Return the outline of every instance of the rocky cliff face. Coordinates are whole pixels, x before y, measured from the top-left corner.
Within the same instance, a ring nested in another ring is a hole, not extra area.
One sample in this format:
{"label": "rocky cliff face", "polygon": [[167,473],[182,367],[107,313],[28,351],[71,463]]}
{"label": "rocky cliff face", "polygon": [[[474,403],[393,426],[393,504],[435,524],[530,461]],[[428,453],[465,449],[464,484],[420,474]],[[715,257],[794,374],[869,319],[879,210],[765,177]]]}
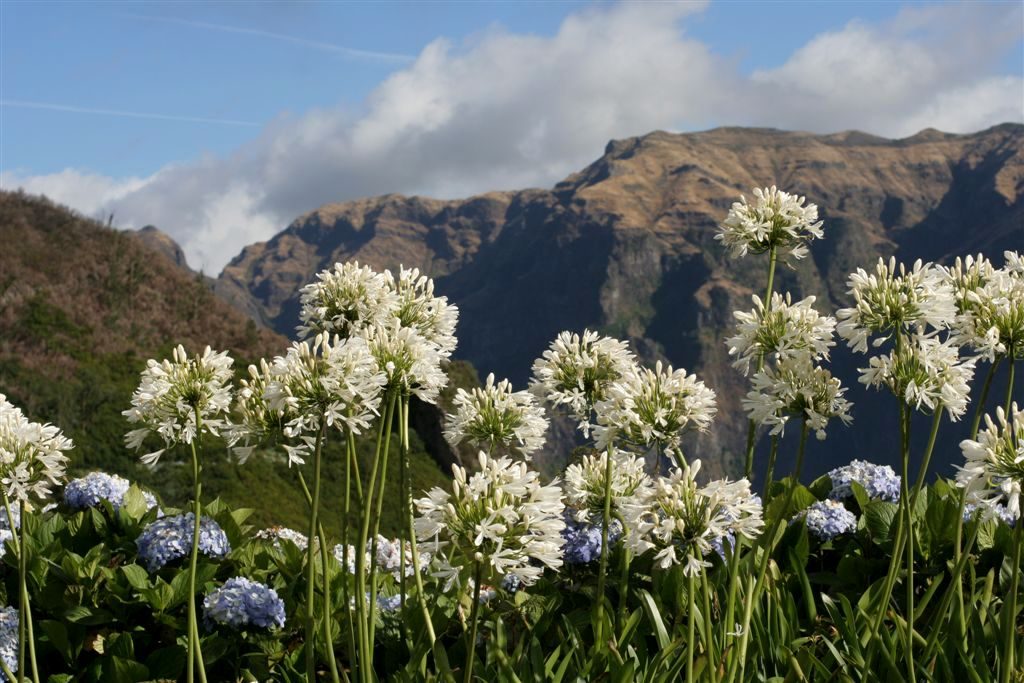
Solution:
{"label": "rocky cliff face", "polygon": [[[855,132],[824,136],[762,129],[720,129],[694,134],[655,133],[610,143],[601,158],[549,190],[493,193],[454,202],[393,195],[325,206],[301,217],[270,241],[248,247],[222,272],[216,289],[250,314],[286,334],[295,328],[299,287],[333,262],[356,259],[379,268],[415,265],[436,278],[438,288],[462,309],[458,356],[523,386],[533,360],[560,330],[591,327],[627,339],[646,362],[661,359],[696,371],[719,393],[721,416],[714,431],[689,445],[688,452],[709,462],[716,470],[735,470],[746,433],[739,405],[746,381],[730,367],[723,342],[736,308],[750,308],[750,295],[763,289],[767,264],[762,256],[732,262],[712,237],[732,202],[755,186],[776,185],[816,203],[825,222],[825,239],[815,243],[810,257],[778,273],[777,286],[798,296],[817,294],[822,309],[846,305],[846,275],[857,266],[869,266],[879,255],[940,260],[980,250],[994,258],[1007,248],[1024,248],[1024,126],[1006,124],[973,135],[952,135],[929,130],[904,140],[887,140]],[[817,472],[851,457],[889,459],[885,399],[852,387],[860,428],[840,430],[810,454]],[[835,365],[846,383],[855,384],[858,359],[840,351]],[[952,446],[938,459],[952,460]]]}

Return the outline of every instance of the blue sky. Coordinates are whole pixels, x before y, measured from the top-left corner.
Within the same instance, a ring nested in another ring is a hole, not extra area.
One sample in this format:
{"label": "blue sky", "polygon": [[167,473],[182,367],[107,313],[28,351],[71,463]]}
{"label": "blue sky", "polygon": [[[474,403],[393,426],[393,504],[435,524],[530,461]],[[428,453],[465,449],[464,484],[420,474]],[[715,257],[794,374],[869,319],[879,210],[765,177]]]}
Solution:
{"label": "blue sky", "polygon": [[5,2],[0,3],[0,185],[43,192],[88,213],[114,212],[127,226],[155,222],[182,242],[191,260],[216,270],[245,243],[270,236],[296,215],[325,202],[392,191],[458,196],[480,191],[549,184],[599,155],[606,140],[663,128],[682,131],[722,125],[769,125],[826,132],[854,127],[896,137],[930,126],[961,133],[1024,116],[1024,28],[1020,3],[776,2],[609,3],[451,2],[339,3]]}

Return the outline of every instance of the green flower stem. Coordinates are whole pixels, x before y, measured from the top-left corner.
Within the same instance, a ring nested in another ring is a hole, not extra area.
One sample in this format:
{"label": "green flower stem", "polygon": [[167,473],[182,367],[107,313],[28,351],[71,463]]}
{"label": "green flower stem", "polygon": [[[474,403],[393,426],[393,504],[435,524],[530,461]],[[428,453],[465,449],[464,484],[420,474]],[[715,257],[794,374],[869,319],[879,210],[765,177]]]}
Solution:
{"label": "green flower stem", "polygon": [[990,366],[977,404],[972,422],[971,434],[970,439],[975,439],[979,430],[981,420],[995,373],[1004,358],[999,355]]}
{"label": "green flower stem", "polygon": [[[309,683],[316,683],[316,650],[315,635],[316,627],[315,604],[315,590],[316,576],[314,539],[318,530],[318,515],[320,496],[322,444],[327,421],[322,417],[316,439],[314,455],[314,470],[310,504],[310,515],[308,528],[306,593],[305,634],[305,650],[306,678]],[[329,651],[333,652],[333,645],[329,642],[324,644]],[[327,617],[326,600],[327,595],[325,590],[325,617]]]}
{"label": "green flower stem", "polygon": [[695,583],[693,573],[689,572],[687,576],[687,597],[688,617],[687,636],[688,634],[687,647],[686,683],[693,683],[694,677],[694,657],[696,648],[695,635],[696,610],[695,601]]}
{"label": "green flower stem", "polygon": [[[408,519],[412,504],[412,495],[409,468],[409,446],[407,436],[410,396],[406,393],[402,396],[399,406],[400,466],[399,470],[403,517]],[[399,571],[400,605],[401,612],[406,615],[407,584],[406,575],[406,557],[404,544],[399,537],[400,563]],[[401,621],[401,626],[405,640],[409,640],[407,621],[404,617]],[[407,535],[411,540],[415,535],[414,530],[411,526],[406,529]],[[414,571],[420,571],[418,565]]]}
{"label": "green flower stem", "polygon": [[730,642],[735,636],[730,635],[735,630],[735,614],[736,600],[739,582],[739,575],[738,570],[739,558],[744,539],[740,534],[735,537],[734,546],[730,548],[728,543],[722,544],[729,572],[729,583],[725,614],[722,625],[722,651],[732,660],[735,648],[730,648]]}
{"label": "green flower stem", "polygon": [[738,655],[740,680],[746,680],[744,676],[750,632],[750,622],[754,605],[758,602],[763,588],[769,561],[771,557],[777,533],[780,526],[787,513],[798,486],[806,449],[806,443],[809,429],[806,416],[803,417],[801,428],[801,432],[797,458],[791,482],[779,514],[773,521],[769,533],[762,537],[764,541],[763,555],[759,564],[753,591],[748,597],[744,612]]}
{"label": "green flower stem", "polygon": [[774,468],[777,455],[779,439],[778,435],[771,435],[771,444],[768,464],[765,476],[764,487],[762,495],[762,500],[767,500],[768,495],[774,474]]}
{"label": "green flower stem", "polygon": [[0,671],[2,671],[7,680],[12,682],[18,680],[22,680],[15,675],[3,661],[4,660],[0,659]]}
{"label": "green flower stem", "polygon": [[1016,632],[1017,595],[1021,568],[1021,559],[1022,543],[1024,543],[1024,520],[1018,519],[1015,527],[1013,541],[1013,561],[1011,565],[1012,575],[1007,596],[1008,604],[1004,618],[1003,631],[1004,641],[1000,683],[1009,683],[1011,674],[1015,668],[1014,664],[1016,644]]}
{"label": "green flower stem", "polygon": [[1013,393],[1015,377],[1015,360],[1012,355],[1009,359],[1009,371],[1007,383],[1006,397],[1004,404],[1004,412],[1009,420],[1010,417],[1010,411],[1013,401]]}
{"label": "green flower stem", "polygon": [[348,654],[350,666],[354,666],[357,660],[355,638],[355,621],[353,610],[349,607],[351,594],[350,585],[350,576],[348,572],[349,546],[349,529],[351,506],[351,496],[353,480],[353,470],[355,465],[355,483],[360,486],[359,496],[361,500],[361,485],[358,479],[358,473],[355,448],[355,436],[351,429],[346,429],[345,474],[345,484],[344,505],[341,530],[342,554],[342,574],[344,578],[342,585],[342,597],[349,628],[347,632],[348,642]]}
{"label": "green flower stem", "polygon": [[[947,590],[933,619],[934,624],[929,635],[924,651],[923,662],[930,662],[934,654],[934,650],[940,637],[946,633],[942,627],[953,598],[957,593],[953,590]],[[978,535],[981,524],[977,522],[973,524],[972,532],[968,537],[964,551],[956,562],[951,573],[952,577],[960,577],[966,565]],[[953,586],[958,585],[958,578],[954,582]]]}
{"label": "green flower stem", "polygon": [[611,520],[611,496],[612,470],[613,462],[612,458],[613,448],[610,441],[606,451],[606,467],[604,485],[604,504],[602,522],[602,540],[595,609],[595,657],[600,652],[605,639],[604,622],[605,585],[609,555],[610,556],[608,539]]}
{"label": "green flower stem", "polygon": [[[905,518],[906,536],[906,618],[907,625],[905,631],[906,638],[905,649],[905,657],[907,666],[908,678],[912,683],[916,680],[916,676],[913,653],[914,613],[914,574],[913,570],[914,550],[914,530],[908,482],[910,425],[910,419],[909,408],[901,398],[900,409],[902,459],[901,506]],[[898,555],[893,557],[893,563],[898,561]]]}
{"label": "green flower stem", "polygon": [[[17,671],[19,676],[18,680],[24,682],[25,678],[26,648],[26,629],[28,610],[28,606],[25,599],[26,592],[26,574],[27,570],[26,553],[24,552],[25,542],[24,532],[26,520],[22,516],[19,531],[21,538],[18,556],[19,584],[19,613]],[[24,503],[20,501],[20,512],[24,514]],[[13,528],[14,519],[9,514],[8,520]]]}
{"label": "green flower stem", "polygon": [[[771,245],[769,252],[769,262],[767,282],[764,299],[765,315],[770,310],[774,284],[774,277],[777,261],[777,246]],[[751,419],[748,424],[748,431],[746,449],[745,477],[750,479],[753,469],[753,460],[756,442],[756,423]],[[758,358],[757,371],[762,370],[764,362],[763,352]]]}
{"label": "green flower stem", "polygon": [[[621,623],[626,620],[628,613],[629,573],[629,569],[632,558],[631,554],[625,543],[620,543],[621,555],[621,568],[619,580],[619,598],[618,619],[617,623]],[[616,519],[622,524],[623,533],[625,532],[626,526],[623,519],[620,515],[616,515]]]}
{"label": "green flower stem", "polygon": [[194,669],[199,670],[199,681],[206,683],[206,676],[199,635],[196,611],[196,580],[201,522],[201,466],[196,445],[202,435],[202,422],[200,413],[197,406],[194,410],[196,422],[196,436],[190,443],[193,469],[193,501],[194,517],[193,540],[190,560],[189,579],[189,603],[188,616],[189,626],[187,682],[191,683],[194,679]]}
{"label": "green flower stem", "polygon": [[707,657],[707,667],[709,680],[713,683],[717,680],[717,670],[713,632],[713,626],[711,614],[711,589],[707,574],[707,567],[701,566],[701,579],[703,602],[703,606],[704,628],[706,641],[705,646]]}
{"label": "green flower stem", "polygon": [[466,659],[464,675],[464,683],[471,683],[472,679],[472,673],[475,660],[475,653],[480,602],[480,597],[482,578],[481,562],[477,560],[474,564],[474,587],[470,621],[470,626],[466,648]]}
{"label": "green flower stem", "polygon": [[[376,505],[374,509],[373,526],[371,539],[370,590],[369,600],[368,637],[370,652],[374,652],[376,621],[376,614],[378,587],[378,578],[376,557],[380,520],[382,513],[385,491],[387,469],[390,450],[390,442],[393,422],[398,403],[398,394],[393,394],[390,399],[387,413],[379,480],[379,488],[376,497]],[[371,488],[371,500],[374,495]]]}

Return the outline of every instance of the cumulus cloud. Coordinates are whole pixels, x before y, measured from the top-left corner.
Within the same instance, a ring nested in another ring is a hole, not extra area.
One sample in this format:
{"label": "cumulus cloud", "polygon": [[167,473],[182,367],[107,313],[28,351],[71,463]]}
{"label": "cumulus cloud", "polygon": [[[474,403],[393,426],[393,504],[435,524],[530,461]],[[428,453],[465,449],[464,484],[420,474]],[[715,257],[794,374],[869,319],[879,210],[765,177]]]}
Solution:
{"label": "cumulus cloud", "polygon": [[640,135],[655,129],[692,130],[718,125],[764,125],[824,132],[853,128],[898,138],[930,126],[953,132],[971,132],[1002,121],[1024,119],[1024,83],[1019,75],[998,75],[998,61],[1021,40],[1021,9],[1014,5],[916,7],[879,26],[856,22],[810,40],[779,67],[742,75],[733,62],[685,33],[686,15],[703,9],[696,3],[631,3],[590,8],[569,16],[554,36],[519,35],[495,27],[458,46],[440,38],[427,46],[409,66],[393,74],[373,91],[358,114],[346,109],[320,109],[272,122],[253,140],[226,157],[212,157],[163,169],[147,179],[113,180],[74,171],[49,176],[0,178],[4,187],[20,183],[84,210],[78,200],[97,210],[111,210],[127,225],[157,224],[180,241],[191,263],[216,270],[248,243],[268,238],[294,217],[327,202],[392,192],[454,198],[493,189],[547,186],[596,157],[609,139]]}

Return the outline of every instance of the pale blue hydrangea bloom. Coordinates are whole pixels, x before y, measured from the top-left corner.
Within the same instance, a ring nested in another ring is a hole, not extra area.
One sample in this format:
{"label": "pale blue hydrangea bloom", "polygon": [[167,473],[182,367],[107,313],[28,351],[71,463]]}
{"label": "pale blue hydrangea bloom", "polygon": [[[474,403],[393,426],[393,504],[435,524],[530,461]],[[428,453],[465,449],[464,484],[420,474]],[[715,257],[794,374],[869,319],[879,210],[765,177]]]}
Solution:
{"label": "pale blue hydrangea bloom", "polygon": [[[189,513],[163,518],[148,525],[136,540],[139,558],[147,564],[150,571],[156,571],[171,561],[185,557],[191,553],[194,519],[194,513]],[[199,551],[207,556],[216,558],[226,556],[230,551],[230,545],[225,533],[212,518],[202,516],[200,526]]]}
{"label": "pale blue hydrangea bloom", "polygon": [[[81,510],[99,505],[101,501],[105,500],[109,502],[115,510],[119,509],[132,483],[122,477],[101,472],[93,472],[81,478],[75,479],[68,483],[64,492],[64,501],[72,510]],[[156,498],[150,492],[143,492],[147,510],[157,506]]]}
{"label": "pale blue hydrangea bloom", "polygon": [[520,577],[514,574],[506,574],[502,580],[502,588],[509,593],[514,594],[524,585]]}
{"label": "pale blue hydrangea bloom", "polygon": [[20,529],[20,509],[12,504],[11,508],[11,512],[14,523],[13,528],[8,520],[7,511],[6,507],[0,504],[0,529],[9,530]]}
{"label": "pale blue hydrangea bloom", "polygon": [[[13,673],[18,673],[18,646],[19,612],[16,607],[0,607],[0,657],[9,670]],[[0,681],[7,681],[6,676],[0,672]]]}
{"label": "pale blue hydrangea bloom", "polygon": [[402,605],[401,595],[395,595],[391,596],[383,595],[378,595],[377,600],[378,609],[382,612],[387,613],[393,613],[399,611]]}
{"label": "pale blue hydrangea bloom", "polygon": [[877,465],[861,460],[853,460],[850,464],[830,471],[828,475],[832,482],[833,487],[829,497],[835,500],[842,500],[853,496],[851,482],[855,481],[864,489],[870,498],[894,503],[898,503],[900,498],[901,478],[890,466]]}
{"label": "pale blue hydrangea bloom", "polygon": [[[601,525],[576,521],[568,511],[564,516],[566,525],[562,533],[565,543],[563,547],[563,553],[564,561],[569,564],[586,564],[599,559],[601,554],[602,536],[602,530]],[[621,524],[615,519],[609,527],[609,544],[614,544],[622,534]]]}
{"label": "pale blue hydrangea bloom", "polygon": [[203,603],[205,619],[209,625],[214,622],[236,628],[251,626],[266,628],[283,627],[285,622],[285,605],[276,592],[264,584],[242,577],[234,577],[226,581],[223,585],[206,596]]}
{"label": "pale blue hydrangea bloom", "polygon": [[3,557],[6,553],[7,543],[13,539],[13,532],[7,529],[0,528],[0,557]]}
{"label": "pale blue hydrangea bloom", "polygon": [[973,520],[976,514],[980,512],[981,517],[983,520],[986,512],[991,513],[991,518],[995,518],[1012,527],[1015,525],[1016,518],[1006,505],[1000,503],[980,505],[975,503],[969,503],[964,507],[963,519],[965,523]]}
{"label": "pale blue hydrangea bloom", "polygon": [[808,530],[817,538],[822,541],[829,541],[840,535],[854,531],[857,525],[857,517],[838,502],[833,500],[824,500],[815,503],[795,516],[793,520],[795,522],[801,519],[805,520]]}
{"label": "pale blue hydrangea bloom", "polygon": [[722,560],[723,562],[727,561],[727,558],[725,550],[725,545],[727,543],[731,554],[735,548],[735,536],[731,531],[722,536],[717,536],[711,539],[710,543],[713,550]]}

